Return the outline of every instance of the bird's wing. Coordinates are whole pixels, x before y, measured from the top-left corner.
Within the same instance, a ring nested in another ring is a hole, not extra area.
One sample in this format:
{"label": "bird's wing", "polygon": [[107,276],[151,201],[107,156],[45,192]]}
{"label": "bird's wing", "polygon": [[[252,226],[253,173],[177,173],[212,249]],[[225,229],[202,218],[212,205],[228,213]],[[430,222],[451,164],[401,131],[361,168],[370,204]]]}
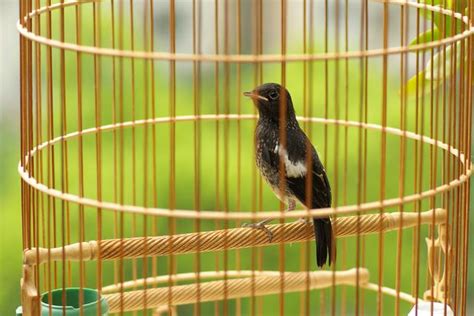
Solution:
{"label": "bird's wing", "polygon": [[307,197],[306,184],[308,180],[306,176],[294,178],[286,178],[288,187],[296,198],[303,204],[310,208],[323,208],[331,206],[331,191],[327,177],[326,173],[323,168],[320,173],[314,172],[311,181],[311,194],[310,198]]}
{"label": "bird's wing", "polygon": [[[284,158],[291,164],[290,168],[285,164],[287,170],[286,175],[287,185],[295,197],[303,204],[311,208],[323,208],[331,206],[331,190],[328,178],[325,170],[314,148],[303,133],[303,137],[292,139],[299,139],[293,144],[288,143],[288,148],[289,156]],[[311,172],[312,177],[311,180],[311,195],[310,200],[307,195],[306,185]],[[309,165],[306,163],[307,157],[306,156],[307,149],[311,149],[311,161]]]}
{"label": "bird's wing", "polygon": [[[261,151],[261,157],[265,163],[269,165],[270,168],[274,170],[279,168],[279,146],[277,141],[263,140],[262,139],[260,146],[256,149],[260,151]],[[269,143],[264,143],[267,142]]]}

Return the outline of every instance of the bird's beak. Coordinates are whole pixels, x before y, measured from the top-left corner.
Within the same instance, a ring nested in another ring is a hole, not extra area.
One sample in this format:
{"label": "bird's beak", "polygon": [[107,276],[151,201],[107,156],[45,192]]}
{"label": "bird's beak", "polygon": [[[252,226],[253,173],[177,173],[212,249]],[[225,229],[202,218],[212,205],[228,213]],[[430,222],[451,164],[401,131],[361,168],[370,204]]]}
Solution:
{"label": "bird's beak", "polygon": [[258,99],[263,100],[268,102],[269,100],[265,97],[261,96],[255,92],[253,91],[249,92],[244,92],[243,94],[244,96],[252,98],[253,100],[257,100]]}

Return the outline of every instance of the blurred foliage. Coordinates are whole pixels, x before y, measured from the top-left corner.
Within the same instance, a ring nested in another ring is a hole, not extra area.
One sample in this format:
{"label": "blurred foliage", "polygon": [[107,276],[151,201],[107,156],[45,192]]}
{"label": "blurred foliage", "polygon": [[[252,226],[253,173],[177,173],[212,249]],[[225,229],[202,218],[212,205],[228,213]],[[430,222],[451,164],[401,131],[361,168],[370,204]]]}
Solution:
{"label": "blurred foliage", "polygon": [[19,159],[19,129],[16,122],[8,122],[2,121],[0,125],[0,167],[2,171],[0,178],[0,281],[2,285],[0,288],[0,315],[12,315],[20,300],[19,281],[21,276],[22,258],[21,260],[22,250],[21,218],[20,205],[20,183],[16,167]]}
{"label": "blurred foliage", "polygon": [[[418,96],[425,94],[436,93],[436,90],[442,86],[444,82],[450,82],[449,79],[459,68],[461,64],[460,60],[461,56],[465,56],[465,63],[467,63],[468,49],[467,41],[457,41],[456,44],[429,49],[421,53],[421,60],[425,61],[425,54],[431,54],[424,68],[408,80],[404,88],[407,96],[416,96],[418,90]],[[431,21],[431,28],[422,32],[409,43],[410,47],[437,41],[462,33],[466,28],[465,24],[460,20],[450,15],[425,9],[421,11],[422,15],[427,21]],[[468,5],[468,1],[438,0],[420,0],[420,2],[440,8],[444,8],[467,15]],[[462,49],[466,50],[461,55]],[[453,61],[456,66],[452,66]]]}

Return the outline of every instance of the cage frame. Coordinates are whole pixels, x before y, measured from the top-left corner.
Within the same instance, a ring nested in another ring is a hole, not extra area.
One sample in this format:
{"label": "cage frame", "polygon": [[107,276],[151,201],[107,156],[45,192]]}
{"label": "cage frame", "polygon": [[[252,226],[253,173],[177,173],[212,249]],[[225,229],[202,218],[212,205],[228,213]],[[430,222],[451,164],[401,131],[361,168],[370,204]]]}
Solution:
{"label": "cage frame", "polygon": [[[357,234],[377,233],[427,224],[438,227],[438,237],[426,239],[428,251],[442,251],[446,259],[450,258],[451,249],[446,246],[446,233],[447,211],[443,209],[413,212],[395,212],[385,213],[381,210],[427,199],[442,193],[451,192],[458,188],[468,188],[472,169],[471,159],[458,148],[425,135],[382,125],[338,119],[311,117],[298,117],[300,122],[316,123],[377,131],[435,146],[456,158],[463,167],[461,173],[452,181],[412,195],[378,201],[313,210],[309,209],[284,213],[277,211],[261,213],[239,213],[219,211],[204,211],[143,207],[114,203],[81,197],[46,186],[29,173],[29,163],[37,153],[46,148],[88,134],[97,134],[118,129],[148,125],[189,121],[256,120],[256,115],[232,114],[195,115],[159,117],[98,126],[61,135],[30,148],[23,148],[18,168],[25,189],[43,193],[49,197],[98,209],[105,209],[134,214],[161,216],[169,218],[205,219],[222,220],[293,219],[301,217],[320,217],[336,215],[336,236],[341,237]],[[31,53],[26,46],[32,44],[98,56],[179,62],[177,61],[228,63],[244,64],[281,63],[338,60],[418,52],[466,41],[472,42],[474,27],[469,16],[442,7],[399,0],[381,1],[384,5],[398,5],[427,10],[452,17],[464,23],[467,28],[463,32],[432,42],[403,47],[394,47],[356,51],[295,54],[191,54],[112,49],[74,44],[51,39],[34,33],[31,29],[32,20],[41,14],[71,6],[102,2],[99,0],[78,0],[59,3],[28,11],[26,7],[22,8],[17,26],[22,39],[22,52]],[[196,274],[175,274],[160,278],[135,280],[126,287],[134,287],[138,283],[158,283],[172,280],[189,280],[205,278],[221,278],[225,280],[208,282],[204,291],[214,289],[207,299],[211,301],[222,299],[221,287],[225,284],[237,292],[235,298],[270,293],[280,293],[281,288],[277,281],[285,280],[284,292],[300,290],[306,285],[296,286],[303,280],[325,280],[320,284],[311,284],[309,288],[324,287],[345,284],[382,292],[387,295],[415,304],[419,299],[401,291],[369,282],[368,269],[360,268],[343,271],[292,272],[228,270],[222,271],[206,271]],[[300,223],[279,224],[269,226],[275,233],[274,241],[266,242],[264,232],[251,233],[247,228],[238,228],[178,235],[121,239],[119,240],[144,245],[145,249],[126,258],[138,258],[196,252],[191,242],[198,234],[204,241],[208,233],[210,241],[225,236],[226,242],[219,248],[197,249],[201,251],[214,251],[304,241],[312,239],[312,226]],[[102,240],[77,243],[55,248],[25,248],[23,256],[22,299],[25,315],[38,315],[39,296],[35,287],[33,268],[52,260],[114,260],[114,256],[107,257],[106,246],[118,240]],[[196,303],[191,298],[194,284],[188,284],[127,293],[128,310],[140,310],[152,305],[159,310],[168,311],[181,304]],[[436,276],[431,290],[426,290],[424,299],[446,302],[447,264],[442,268],[431,260],[428,264],[431,274]],[[151,252],[147,243],[166,244],[170,238],[182,239],[189,248],[182,252],[174,250]],[[114,290],[124,288],[125,283],[103,286],[104,296],[110,299],[114,312],[124,307]],[[161,292],[183,291],[185,298],[172,305],[167,305]],[[257,288],[272,283],[272,288],[252,293],[249,282],[256,282]],[[22,85],[31,75],[22,64]],[[227,247],[234,241],[242,242],[233,247]],[[147,291],[152,298],[147,303]],[[354,232],[356,222],[360,229]],[[375,214],[367,213],[381,211]]]}

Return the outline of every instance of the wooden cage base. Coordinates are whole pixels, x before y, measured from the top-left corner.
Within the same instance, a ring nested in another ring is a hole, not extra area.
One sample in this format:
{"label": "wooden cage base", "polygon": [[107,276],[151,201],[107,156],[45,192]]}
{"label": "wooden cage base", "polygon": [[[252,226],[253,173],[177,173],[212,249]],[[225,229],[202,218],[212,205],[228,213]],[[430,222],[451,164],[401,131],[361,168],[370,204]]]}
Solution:
{"label": "wooden cage base", "polygon": [[[107,260],[150,257],[192,253],[218,251],[266,246],[276,244],[300,242],[313,239],[314,233],[312,223],[305,223],[301,221],[296,221],[291,223],[271,225],[267,226],[273,234],[273,239],[269,241],[267,234],[261,230],[246,228],[238,228],[167,236],[145,237],[140,237],[83,242],[55,248],[34,248],[24,251],[24,263],[28,265],[36,265],[51,261],[72,261]],[[400,212],[341,217],[332,220],[335,237],[341,237],[384,232],[411,227],[423,224],[441,224],[446,221],[447,213],[445,209],[435,209],[422,212]]]}

